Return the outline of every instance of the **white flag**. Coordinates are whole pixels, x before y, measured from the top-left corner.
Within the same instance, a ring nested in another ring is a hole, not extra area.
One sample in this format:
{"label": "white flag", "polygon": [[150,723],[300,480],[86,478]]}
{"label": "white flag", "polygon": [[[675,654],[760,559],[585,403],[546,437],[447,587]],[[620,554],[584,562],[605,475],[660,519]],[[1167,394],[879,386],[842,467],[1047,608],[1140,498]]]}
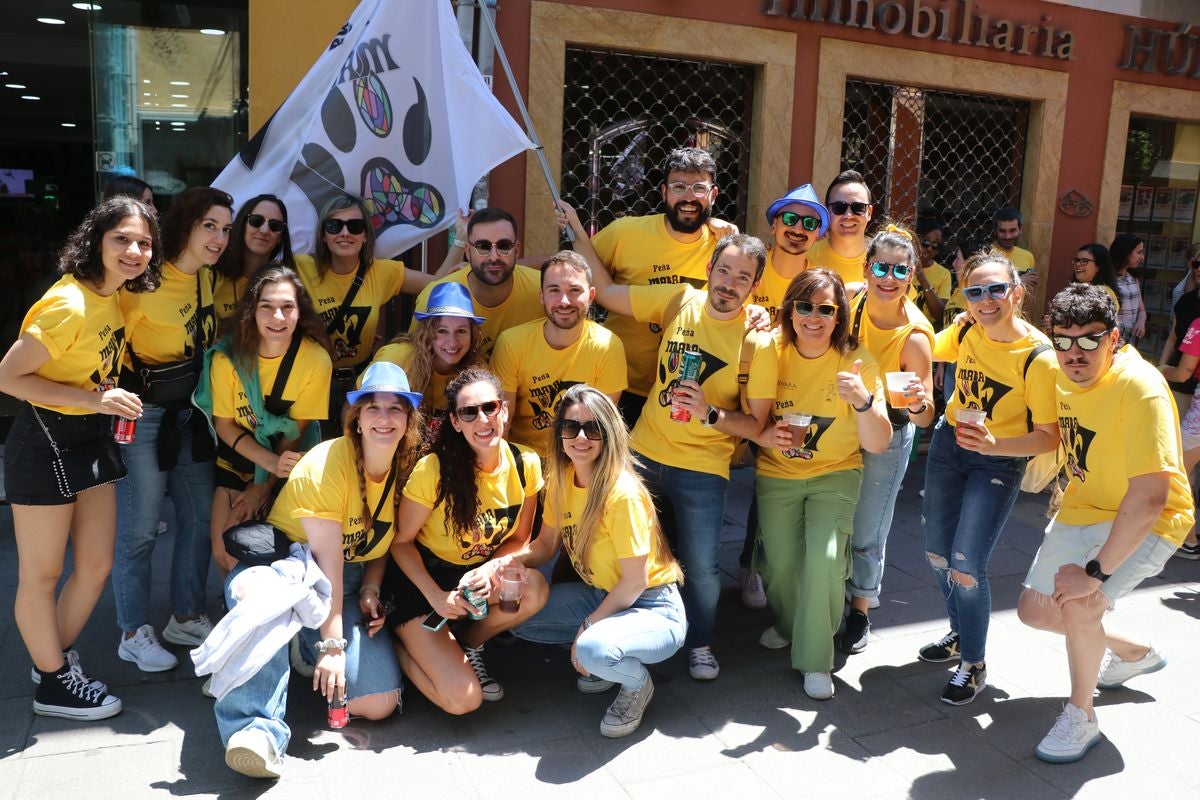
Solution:
{"label": "white flag", "polygon": [[237,207],[259,193],[274,193],[286,202],[294,253],[313,252],[318,214],[327,201],[344,192],[364,199],[377,237],[376,252],[381,258],[396,255],[453,223],[456,209],[467,207],[473,186],[488,170],[534,145],[492,94],[461,41],[457,22],[447,0],[363,0],[299,85],[212,184],[232,194]]}

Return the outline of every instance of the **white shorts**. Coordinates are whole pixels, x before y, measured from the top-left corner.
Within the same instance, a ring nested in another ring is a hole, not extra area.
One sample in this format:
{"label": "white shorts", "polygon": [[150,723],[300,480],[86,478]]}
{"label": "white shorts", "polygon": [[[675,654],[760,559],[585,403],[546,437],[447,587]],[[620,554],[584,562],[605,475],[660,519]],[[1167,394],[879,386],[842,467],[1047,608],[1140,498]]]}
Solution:
{"label": "white shorts", "polygon": [[[1054,519],[1047,528],[1045,537],[1035,557],[1024,582],[1026,587],[1048,596],[1053,595],[1055,574],[1062,565],[1071,564],[1082,566],[1095,557],[1108,538],[1113,524],[1111,520],[1084,526],[1063,524]],[[1109,609],[1113,608],[1117,600],[1128,594],[1145,579],[1158,574],[1177,548],[1176,544],[1150,532],[1139,546],[1112,574],[1099,588],[1106,597]]]}

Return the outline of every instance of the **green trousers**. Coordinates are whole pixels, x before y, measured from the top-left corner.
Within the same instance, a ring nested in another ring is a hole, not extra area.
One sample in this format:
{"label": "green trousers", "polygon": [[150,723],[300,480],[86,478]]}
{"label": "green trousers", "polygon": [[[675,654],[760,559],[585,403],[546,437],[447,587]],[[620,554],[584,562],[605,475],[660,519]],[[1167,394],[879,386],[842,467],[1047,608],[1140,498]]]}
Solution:
{"label": "green trousers", "polygon": [[833,637],[841,622],[844,606],[844,584],[851,570],[849,545],[862,475],[861,468],[829,473],[806,479],[756,478],[756,487],[760,532],[766,556],[765,580],[767,597],[776,616],[775,630],[791,642],[791,667],[802,672],[831,672],[834,661]]}

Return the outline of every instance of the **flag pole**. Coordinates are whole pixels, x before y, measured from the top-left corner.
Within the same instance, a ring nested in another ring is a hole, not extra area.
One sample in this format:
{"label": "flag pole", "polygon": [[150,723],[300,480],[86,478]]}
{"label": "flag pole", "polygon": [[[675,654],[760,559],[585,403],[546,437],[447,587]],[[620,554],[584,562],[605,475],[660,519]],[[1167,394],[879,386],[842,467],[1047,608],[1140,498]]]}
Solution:
{"label": "flag pole", "polygon": [[[474,4],[479,8],[480,16],[487,28],[497,56],[503,69],[528,136],[534,145],[534,151],[556,208],[561,199],[541,143],[536,132],[502,44],[488,9],[489,0],[474,0]],[[568,226],[563,233],[567,241],[574,241],[574,235]]]}

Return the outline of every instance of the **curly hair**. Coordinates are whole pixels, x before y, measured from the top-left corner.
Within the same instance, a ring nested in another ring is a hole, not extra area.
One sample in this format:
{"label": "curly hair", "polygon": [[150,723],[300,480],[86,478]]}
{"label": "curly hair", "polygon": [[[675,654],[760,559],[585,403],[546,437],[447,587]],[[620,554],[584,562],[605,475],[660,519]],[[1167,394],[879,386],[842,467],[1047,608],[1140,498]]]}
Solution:
{"label": "curly hair", "polygon": [[[408,415],[406,430],[393,455],[392,468],[395,473],[393,508],[393,527],[398,519],[398,511],[402,495],[402,489],[418,459],[423,422],[420,410],[412,407],[406,398],[397,395],[400,403],[406,407]],[[362,502],[363,526],[368,531],[374,523],[372,507],[368,501],[361,433],[359,423],[363,408],[373,400],[375,394],[365,394],[352,404],[347,404],[342,410],[342,422],[343,436],[351,442],[354,448],[357,477]]]}
{"label": "curly hair", "polygon": [[80,280],[89,282],[98,288],[104,286],[105,272],[100,250],[104,235],[118,226],[125,220],[132,217],[144,220],[150,233],[152,253],[146,269],[140,276],[125,283],[123,289],[133,292],[147,292],[156,290],[161,282],[161,268],[164,257],[157,218],[151,209],[137,199],[121,195],[103,201],[91,210],[80,224],[68,237],[59,253],[58,271],[64,275],[70,274]]}
{"label": "curly hair", "polygon": [[1102,323],[1107,331],[1117,326],[1117,310],[1113,298],[1096,284],[1071,283],[1055,295],[1051,301],[1048,313],[1051,329],[1085,326],[1097,322]]}
{"label": "curly hair", "polygon": [[800,273],[790,283],[780,304],[780,333],[787,346],[794,346],[796,342],[795,329],[789,320],[785,320],[783,314],[785,310],[790,314],[797,300],[807,300],[819,289],[832,287],[837,307],[835,326],[831,334],[830,345],[843,355],[858,347],[858,339],[852,335],[850,319],[850,305],[842,279],[836,272],[823,268],[813,268]]}
{"label": "curly hair", "polygon": [[239,300],[233,316],[230,332],[235,357],[247,369],[255,368],[261,338],[256,319],[257,306],[265,289],[274,283],[290,283],[295,291],[299,317],[295,331],[319,343],[332,357],[333,345],[304,285],[294,271],[282,263],[272,262],[255,273],[251,278],[245,293]]}
{"label": "curly hair", "polygon": [[[409,380],[412,391],[421,393],[423,397],[422,408],[427,411],[431,406],[431,401],[427,393],[434,370],[433,363],[433,342],[437,326],[442,317],[431,317],[415,320],[410,332],[398,334],[391,343],[409,343],[412,347],[412,358],[405,371]],[[486,367],[486,362],[481,351],[483,336],[481,326],[472,320],[467,320],[470,332],[470,341],[466,352],[455,367],[454,374],[471,367]]]}
{"label": "curly hair", "polygon": [[717,172],[716,161],[706,149],[695,147],[682,147],[672,150],[666,157],[661,167],[663,183],[667,180],[671,172],[700,173],[705,173],[709,175],[711,180],[715,180]]}
{"label": "curly hair", "polygon": [[194,228],[204,217],[208,210],[215,206],[225,207],[233,215],[233,201],[230,195],[221,190],[210,187],[194,187],[186,190],[175,198],[163,219],[162,228],[162,239],[164,255],[167,260],[174,261],[183,253]]}
{"label": "curly hair", "polygon": [[[452,426],[444,426],[431,451],[439,458],[440,479],[435,504],[445,503],[445,514],[453,533],[462,534],[476,528],[480,506],[477,483],[478,471],[476,466],[477,456],[463,434]],[[495,388],[497,398],[503,401],[503,390],[497,377],[484,367],[471,367],[460,372],[446,387],[445,394],[450,417],[457,418],[458,396],[465,387],[477,383],[486,383]]]}
{"label": "curly hair", "polygon": [[269,262],[280,263],[290,268],[295,268],[289,230],[287,226],[288,218],[287,208],[281,199],[272,194],[260,194],[248,200],[240,209],[234,219],[228,245],[215,265],[216,272],[233,280],[241,278],[245,270],[245,258],[246,250],[245,239],[248,226],[247,218],[261,202],[272,202],[279,208],[284,225],[279,244],[268,257]]}
{"label": "curly hair", "polygon": [[319,274],[323,277],[332,264],[332,254],[327,242],[323,224],[335,213],[350,209],[359,209],[365,224],[363,244],[359,252],[359,261],[362,266],[369,267],[374,260],[375,234],[370,215],[362,199],[344,193],[335,197],[326,203],[322,210],[317,224],[315,250],[315,260]]}

